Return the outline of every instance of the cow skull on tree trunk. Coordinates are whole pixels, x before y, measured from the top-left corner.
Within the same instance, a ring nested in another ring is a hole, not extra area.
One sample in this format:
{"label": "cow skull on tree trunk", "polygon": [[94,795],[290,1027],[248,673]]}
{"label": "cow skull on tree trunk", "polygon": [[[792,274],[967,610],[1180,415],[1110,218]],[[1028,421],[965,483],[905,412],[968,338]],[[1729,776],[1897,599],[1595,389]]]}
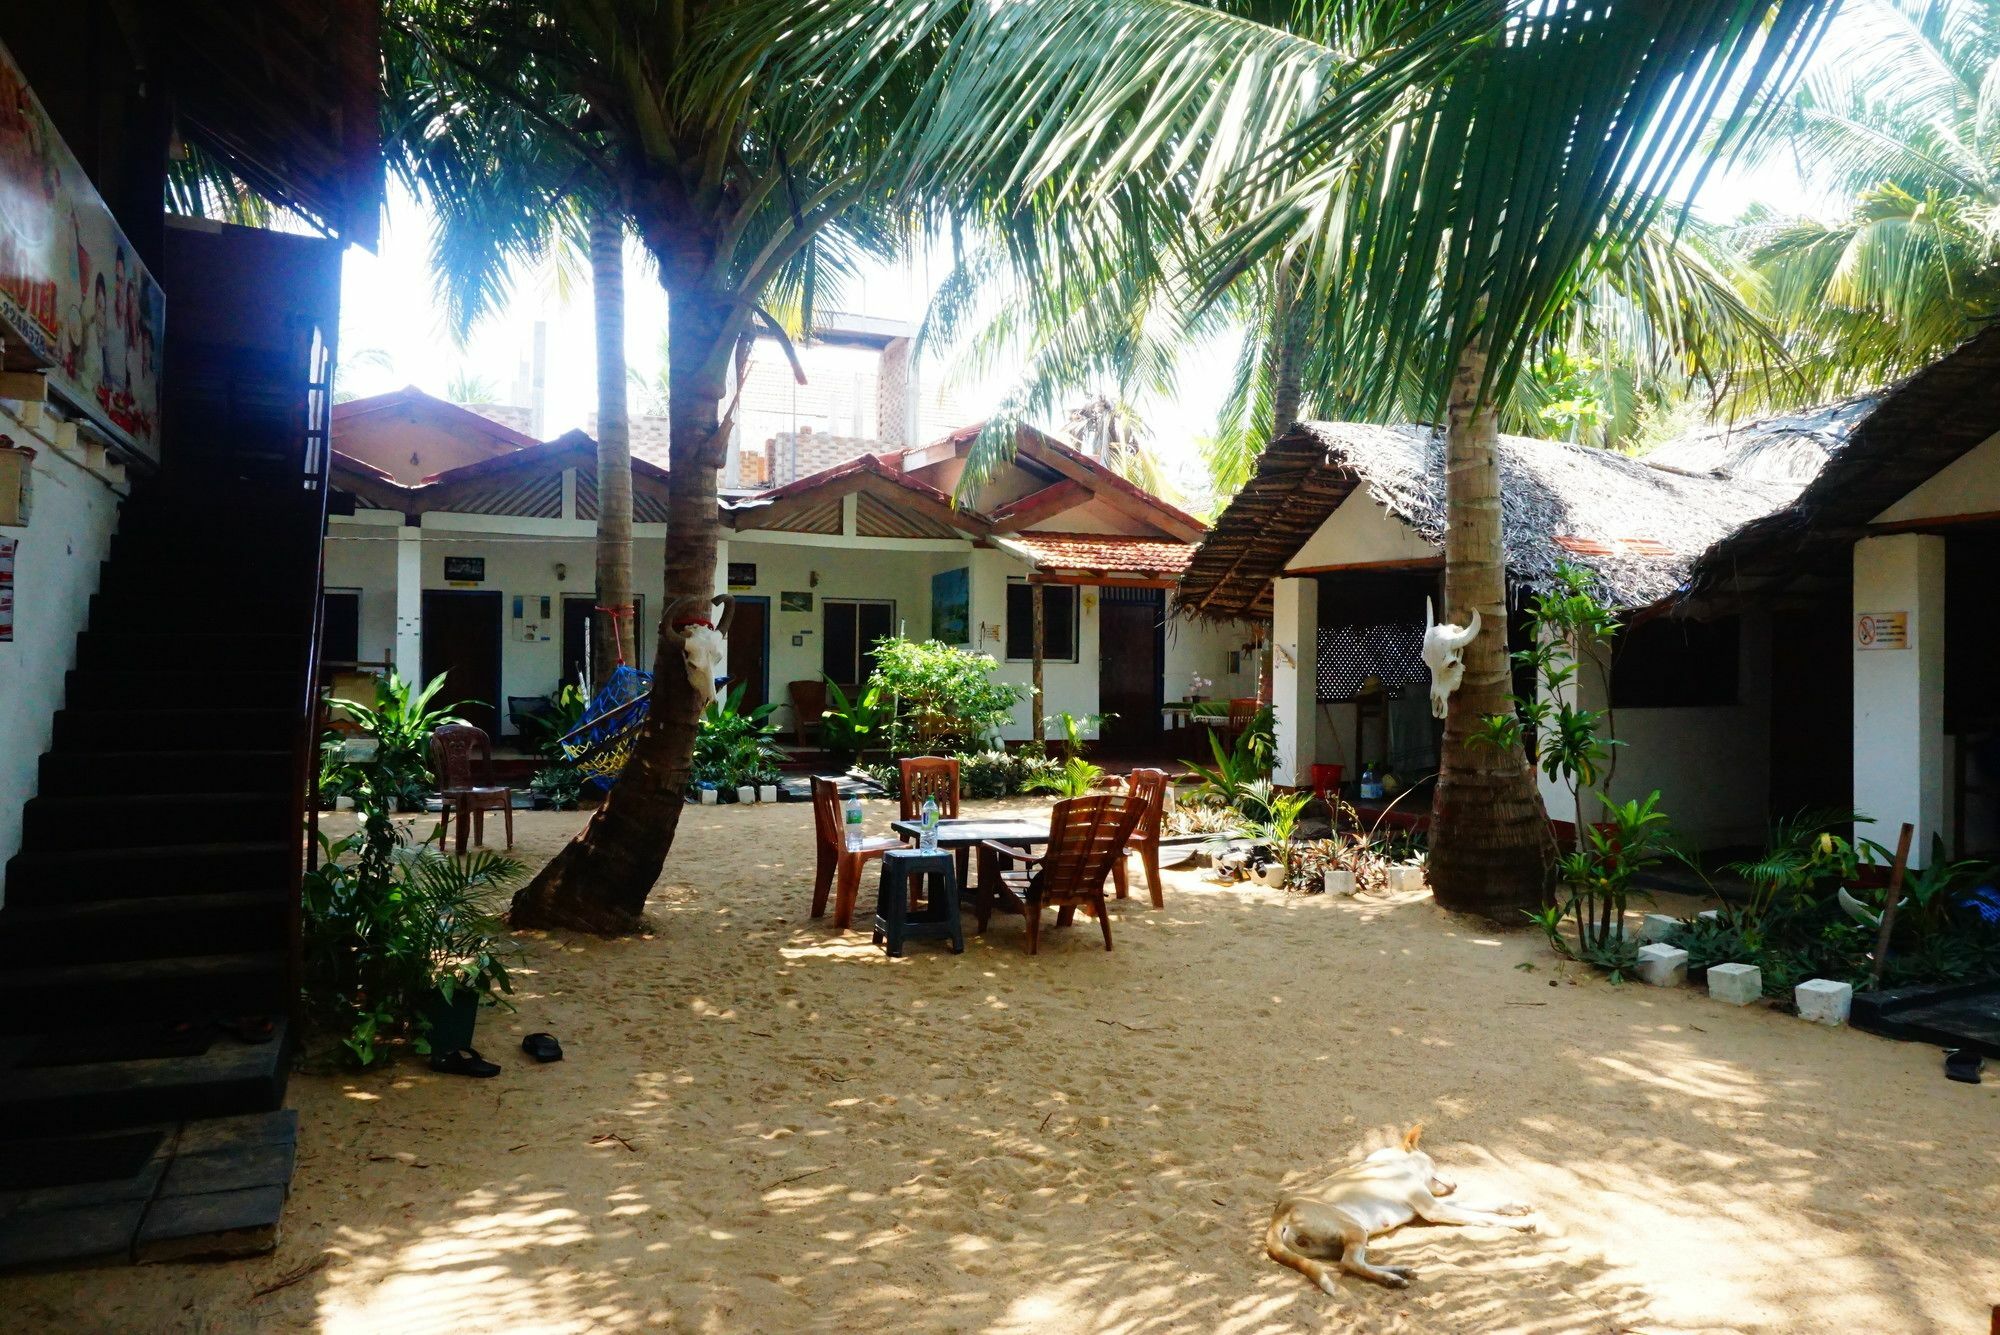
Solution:
{"label": "cow skull on tree trunk", "polygon": [[[683,651],[689,680],[703,709],[716,698],[716,680],[725,674],[727,636],[735,610],[735,599],[728,595],[717,595],[708,602],[680,599],[669,610],[668,619],[672,627],[681,634]],[[711,622],[706,613],[711,604],[720,604],[724,608],[718,621]],[[694,602],[695,610],[684,614],[679,610],[690,601]]]}
{"label": "cow skull on tree trunk", "polygon": [[1464,672],[1463,650],[1480,634],[1481,614],[1474,608],[1469,624],[1462,628],[1454,624],[1436,622],[1431,599],[1426,598],[1426,623],[1420,654],[1431,675],[1430,697],[1434,718],[1445,719],[1449,697],[1460,685]]}

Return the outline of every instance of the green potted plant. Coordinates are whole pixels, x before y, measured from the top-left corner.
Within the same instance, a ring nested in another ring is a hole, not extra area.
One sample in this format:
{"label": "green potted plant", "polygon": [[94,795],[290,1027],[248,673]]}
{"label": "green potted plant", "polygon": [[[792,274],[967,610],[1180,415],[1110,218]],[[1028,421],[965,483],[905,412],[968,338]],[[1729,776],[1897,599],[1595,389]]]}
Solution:
{"label": "green potted plant", "polygon": [[440,673],[419,689],[393,672],[377,680],[374,706],[339,698],[331,703],[346,712],[373,744],[373,755],[361,764],[369,773],[374,794],[392,802],[397,811],[419,812],[436,787],[429,756],[429,735],[440,726],[465,721],[455,712],[463,702],[433,708],[432,701],[444,684],[446,674]]}
{"label": "green potted plant", "polygon": [[338,841],[320,834],[320,863],[303,878],[301,908],[303,1008],[311,1019],[336,1033],[349,1056],[364,1067],[379,1060],[389,1039],[407,1038],[417,1052],[435,1055],[471,1049],[471,1029],[480,1006],[496,1004],[512,988],[506,962],[517,950],[498,918],[505,894],[526,870],[516,859],[485,849],[459,860],[430,843],[412,846],[391,818],[387,801],[364,781],[360,794],[361,828]]}
{"label": "green potted plant", "polygon": [[881,745],[881,732],[890,712],[885,707],[882,687],[873,681],[863,686],[851,700],[838,684],[826,678],[828,707],[822,715],[821,744],[837,768],[851,768],[865,751]]}

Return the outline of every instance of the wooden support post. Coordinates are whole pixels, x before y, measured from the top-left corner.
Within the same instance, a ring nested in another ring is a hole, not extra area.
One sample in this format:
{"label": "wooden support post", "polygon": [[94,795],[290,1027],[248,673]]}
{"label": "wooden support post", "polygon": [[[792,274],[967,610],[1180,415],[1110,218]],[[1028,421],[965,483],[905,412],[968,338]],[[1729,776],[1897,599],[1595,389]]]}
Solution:
{"label": "wooden support post", "polygon": [[1870,977],[1870,991],[1880,990],[1882,977],[1888,954],[1903,883],[1907,871],[1914,828],[1911,823],[1904,823],[1901,827],[1879,929],[1874,960]]}
{"label": "wooden support post", "polygon": [[1044,587],[1039,581],[1031,581],[1032,633],[1032,668],[1031,733],[1038,756],[1046,756],[1044,679],[1045,635]]}

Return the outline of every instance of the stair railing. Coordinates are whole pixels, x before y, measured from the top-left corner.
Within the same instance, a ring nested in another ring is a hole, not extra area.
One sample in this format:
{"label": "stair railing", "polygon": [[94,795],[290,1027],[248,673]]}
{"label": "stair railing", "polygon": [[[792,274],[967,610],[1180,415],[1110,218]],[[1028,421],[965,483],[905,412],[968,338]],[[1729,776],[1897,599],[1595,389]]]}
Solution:
{"label": "stair railing", "polygon": [[307,649],[299,702],[291,829],[306,833],[304,853],[295,861],[288,897],[288,1009],[296,1015],[302,984],[302,903],[304,874],[318,864],[318,754],[321,728],[320,683],[323,630],[324,541],[329,505],[331,378],[332,355],[317,324],[301,321],[294,333],[294,363],[304,374],[296,498],[302,510],[300,529],[310,523],[311,557],[302,564],[310,570],[310,586],[304,602],[304,630]]}

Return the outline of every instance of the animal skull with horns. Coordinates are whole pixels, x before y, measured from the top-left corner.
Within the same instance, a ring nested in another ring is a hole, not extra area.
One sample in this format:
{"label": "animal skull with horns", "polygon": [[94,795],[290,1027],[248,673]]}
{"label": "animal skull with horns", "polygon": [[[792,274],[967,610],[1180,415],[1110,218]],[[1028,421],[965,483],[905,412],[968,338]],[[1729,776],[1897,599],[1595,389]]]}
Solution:
{"label": "animal skull with horns", "polygon": [[[724,674],[727,646],[726,639],[735,610],[735,599],[728,595],[717,595],[712,600],[678,599],[670,611],[671,626],[682,635],[682,648],[689,680],[702,707],[716,699],[716,680]],[[706,614],[711,604],[721,604],[723,609],[719,619],[712,623]],[[694,602],[696,610],[685,615],[680,612],[681,605]]]}
{"label": "animal skull with horns", "polygon": [[1446,718],[1449,697],[1461,684],[1464,671],[1463,652],[1480,632],[1481,618],[1477,608],[1472,611],[1470,623],[1462,628],[1454,624],[1436,622],[1431,600],[1426,598],[1426,622],[1420,656],[1431,672],[1430,697],[1434,718]]}

